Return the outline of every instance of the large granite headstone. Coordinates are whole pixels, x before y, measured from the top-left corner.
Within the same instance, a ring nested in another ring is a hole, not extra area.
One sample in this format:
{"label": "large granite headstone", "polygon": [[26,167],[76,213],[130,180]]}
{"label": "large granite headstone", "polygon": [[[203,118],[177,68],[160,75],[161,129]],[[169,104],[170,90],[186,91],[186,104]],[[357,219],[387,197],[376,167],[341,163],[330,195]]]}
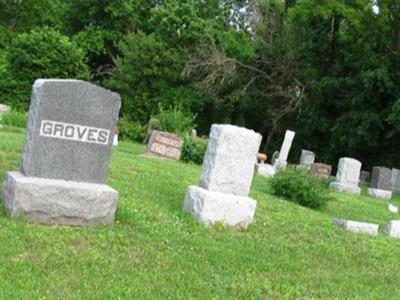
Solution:
{"label": "large granite headstone", "polygon": [[148,143],[148,153],[154,155],[166,158],[170,158],[172,159],[179,160],[181,155],[183,144],[183,140],[176,135],[171,133],[154,130],[153,129],[150,139]]}
{"label": "large granite headstone", "polygon": [[336,181],[330,184],[330,188],[337,191],[342,192],[359,195],[362,192],[358,185],[359,181],[360,173],[362,164],[358,160],[351,158],[341,158],[339,161],[337,174],[336,175]]}
{"label": "large granite headstone", "polygon": [[261,135],[251,130],[231,125],[218,125],[214,124],[212,127],[202,168],[199,186],[189,186],[184,203],[184,210],[190,212],[202,225],[211,226],[217,223],[222,223],[230,227],[239,227],[246,228],[252,221],[256,207],[256,201],[248,197],[253,176],[256,157],[261,141]]}
{"label": "large granite headstone", "polygon": [[395,168],[392,169],[391,183],[391,187],[392,191],[396,193],[400,193],[400,170]]}
{"label": "large granite headstone", "polygon": [[5,179],[3,197],[5,208],[12,217],[23,217],[39,223],[72,225],[104,224],[113,222],[118,197],[118,193],[105,184],[113,140],[113,134],[119,113],[120,103],[120,95],[87,82],[76,80],[38,79],[33,85],[22,160],[21,172],[8,172]]}
{"label": "large granite headstone", "polygon": [[329,179],[331,175],[332,171],[332,166],[326,164],[320,163],[314,163],[310,165],[310,171],[312,175],[323,179]]}
{"label": "large granite headstone", "polygon": [[370,187],[368,190],[369,194],[374,197],[378,198],[389,199],[392,197],[391,185],[392,173],[391,169],[384,167],[373,167],[371,179]]}
{"label": "large granite headstone", "polygon": [[287,130],[285,134],[284,140],[281,146],[281,148],[279,152],[279,156],[275,162],[273,166],[277,169],[282,168],[286,168],[287,164],[287,160],[289,153],[295,134],[295,132],[288,130]]}

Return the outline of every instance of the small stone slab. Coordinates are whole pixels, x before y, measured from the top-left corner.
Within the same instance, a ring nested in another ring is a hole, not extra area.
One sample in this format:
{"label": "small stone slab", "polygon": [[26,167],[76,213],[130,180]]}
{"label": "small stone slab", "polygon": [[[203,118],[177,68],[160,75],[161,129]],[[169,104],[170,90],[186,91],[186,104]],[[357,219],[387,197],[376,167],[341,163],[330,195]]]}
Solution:
{"label": "small stone slab", "polygon": [[244,196],[248,195],[253,177],[256,160],[256,155],[258,152],[262,136],[252,130],[232,125],[219,125],[212,125],[201,173],[199,186],[208,190],[212,191]]}
{"label": "small stone slab", "polygon": [[3,104],[0,104],[0,116],[9,112],[10,110],[11,112],[11,107],[7,105]]}
{"label": "small stone slab", "polygon": [[161,157],[177,160],[179,160],[181,155],[183,144],[183,140],[176,135],[171,133],[153,130],[149,141],[147,149],[148,153]]}
{"label": "small stone slab", "polygon": [[259,175],[265,177],[272,177],[276,174],[276,170],[275,167],[269,164],[257,163],[256,166],[256,171],[257,175]]}
{"label": "small stone slab", "polygon": [[234,195],[210,191],[196,186],[189,186],[184,202],[184,211],[191,213],[200,224],[208,227],[220,223],[225,226],[237,228],[247,228],[253,219],[257,204],[256,201],[248,197]]}
{"label": "small stone slab", "polygon": [[390,221],[385,229],[385,234],[391,237],[396,239],[400,239],[400,221],[398,220],[393,220],[391,221]]}
{"label": "small stone slab", "polygon": [[391,204],[388,204],[388,210],[393,213],[398,213],[398,207],[395,206]]}
{"label": "small stone slab", "polygon": [[3,198],[4,207],[8,214],[13,218],[24,218],[33,222],[45,224],[57,224],[77,226],[84,226],[98,224],[110,224],[113,222],[117,204],[118,196],[118,192],[106,185],[100,184],[74,182],[61,180],[45,179],[34,177],[28,177],[19,172],[7,172],[4,183]]}
{"label": "small stone slab", "polygon": [[318,177],[324,179],[329,179],[331,176],[332,170],[332,166],[326,164],[320,163],[314,163],[310,165],[310,171],[313,176]]}
{"label": "small stone slab", "polygon": [[392,192],[390,191],[378,189],[370,188],[368,188],[368,194],[373,197],[377,198],[386,199],[388,200],[392,198]]}
{"label": "small stone slab", "polygon": [[120,98],[118,94],[84,81],[76,80],[46,79],[37,79],[33,85],[22,162],[21,172],[27,176],[95,183],[105,183],[108,171],[108,167],[113,141],[113,134],[118,117],[120,105]]}
{"label": "small stone slab", "polygon": [[336,219],[336,218],[332,220],[332,223],[338,226],[343,228],[348,231],[356,233],[362,233],[375,236],[378,234],[379,226],[378,224],[360,222],[356,221],[347,220],[341,219]]}

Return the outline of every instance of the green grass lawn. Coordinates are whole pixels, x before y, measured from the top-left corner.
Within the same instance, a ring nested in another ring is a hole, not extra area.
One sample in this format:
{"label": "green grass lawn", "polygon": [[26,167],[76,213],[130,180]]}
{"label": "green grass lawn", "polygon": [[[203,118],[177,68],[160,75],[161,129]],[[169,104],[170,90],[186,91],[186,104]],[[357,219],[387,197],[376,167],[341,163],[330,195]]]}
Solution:
{"label": "green grass lawn", "polygon": [[[313,211],[272,196],[268,192],[267,180],[259,176],[254,179],[251,195],[258,203],[254,223],[245,231],[237,231],[220,227],[209,229],[199,226],[191,216],[181,211],[187,185],[199,182],[200,166],[142,156],[144,146],[123,141],[113,151],[108,184],[119,191],[120,197],[115,224],[108,227],[82,228],[54,227],[13,221],[1,213],[0,218],[0,299],[236,299],[398,299],[400,294],[400,241],[388,238],[381,233],[376,237],[349,233],[331,224],[332,217],[379,223],[383,227],[389,220],[399,218],[387,211],[387,201],[373,199],[365,195],[357,197],[334,193],[335,200],[321,211]],[[0,132],[0,179],[2,184],[5,172],[18,169],[24,133],[4,127]],[[395,198],[392,203],[400,206],[400,198]]]}

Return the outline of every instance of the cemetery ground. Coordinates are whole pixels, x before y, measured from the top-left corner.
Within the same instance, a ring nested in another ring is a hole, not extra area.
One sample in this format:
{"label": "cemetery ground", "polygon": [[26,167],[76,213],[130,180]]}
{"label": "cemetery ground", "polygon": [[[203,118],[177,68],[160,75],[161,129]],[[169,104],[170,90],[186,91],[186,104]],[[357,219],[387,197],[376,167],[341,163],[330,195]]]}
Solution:
{"label": "cemetery ground", "polygon": [[[400,240],[391,239],[381,233],[389,220],[400,218],[387,210],[387,201],[368,197],[364,188],[362,197],[333,193],[335,200],[319,211],[308,209],[268,194],[268,182],[264,177],[255,176],[250,196],[258,201],[254,223],[246,230],[238,231],[218,226],[212,229],[199,226],[193,217],[181,211],[187,185],[199,183],[200,166],[142,156],[145,146],[123,141],[113,151],[109,175],[108,184],[119,191],[120,196],[115,223],[111,226],[103,226],[88,228],[47,226],[12,220],[0,213],[0,299],[153,299],[225,298],[269,299],[294,298],[321,299],[346,298],[369,299],[397,299],[400,292],[399,262],[400,252]],[[22,130],[8,127],[0,130],[0,179],[2,183],[5,172],[19,168],[24,135]],[[377,237],[351,233],[331,224],[334,217],[381,224],[380,233]],[[400,206],[400,197],[395,197],[390,203]]]}

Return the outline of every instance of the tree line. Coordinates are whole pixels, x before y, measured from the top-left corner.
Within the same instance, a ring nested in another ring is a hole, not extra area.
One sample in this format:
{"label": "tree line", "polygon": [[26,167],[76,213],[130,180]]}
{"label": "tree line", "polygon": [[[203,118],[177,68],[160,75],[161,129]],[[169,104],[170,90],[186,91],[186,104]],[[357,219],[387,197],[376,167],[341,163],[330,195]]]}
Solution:
{"label": "tree line", "polygon": [[263,135],[263,147],[268,154],[279,148],[285,129],[297,131],[290,159],[297,160],[302,148],[314,151],[319,161],[335,165],[339,157],[348,156],[361,160],[367,169],[375,165],[400,166],[400,157],[397,153],[400,139],[400,3],[396,0],[211,0],[204,1],[192,0],[0,0],[0,102],[8,103],[18,110],[26,110],[29,105],[30,88],[35,78],[76,78],[88,80],[119,92],[122,98],[121,117],[144,126],[162,108],[177,107],[195,116],[199,134],[207,134],[211,123],[230,123],[254,129]]}

